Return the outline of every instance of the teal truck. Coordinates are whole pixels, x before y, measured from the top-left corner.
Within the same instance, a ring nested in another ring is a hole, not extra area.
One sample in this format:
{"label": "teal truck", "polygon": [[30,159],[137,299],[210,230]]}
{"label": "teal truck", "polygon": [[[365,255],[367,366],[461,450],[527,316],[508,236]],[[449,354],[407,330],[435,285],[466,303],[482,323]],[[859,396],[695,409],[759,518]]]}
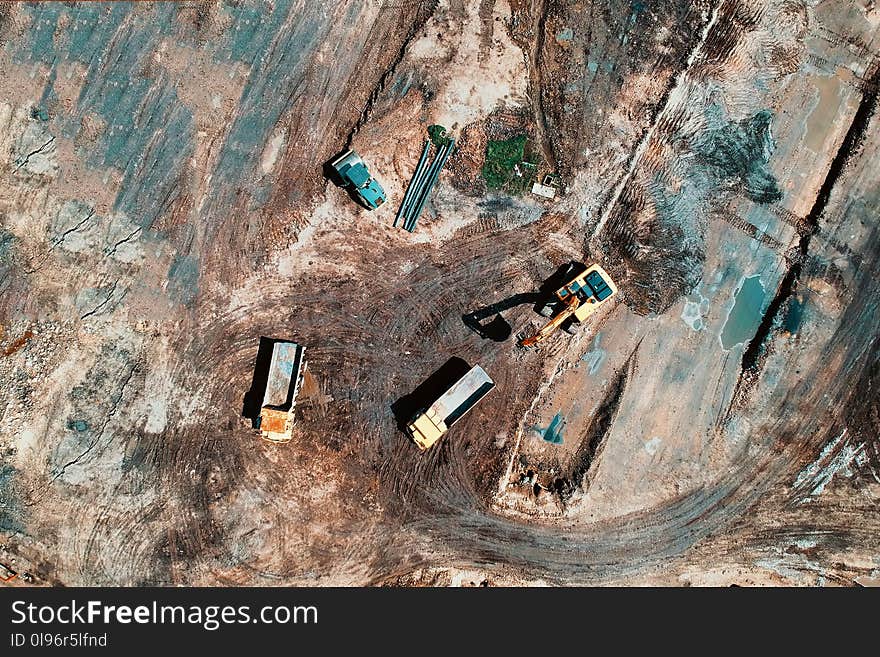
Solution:
{"label": "teal truck", "polygon": [[369,210],[374,210],[384,203],[386,199],[386,194],[378,181],[372,177],[366,165],[360,156],[352,150],[348,150],[331,163],[332,168],[341,181],[343,186],[351,191]]}

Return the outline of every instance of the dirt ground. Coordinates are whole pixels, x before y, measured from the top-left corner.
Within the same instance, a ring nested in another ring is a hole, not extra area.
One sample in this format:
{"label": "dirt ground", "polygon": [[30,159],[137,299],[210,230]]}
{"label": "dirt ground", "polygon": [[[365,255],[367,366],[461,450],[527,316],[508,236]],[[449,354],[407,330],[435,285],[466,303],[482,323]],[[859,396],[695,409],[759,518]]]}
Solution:
{"label": "dirt ground", "polygon": [[[679,3],[464,0],[309,3],[241,2],[0,4],[0,576],[18,574],[12,585],[507,585],[632,584],[693,585],[868,585],[880,579],[880,313],[880,166],[880,11],[863,0],[725,0]],[[483,366],[497,388],[430,450],[422,454],[400,430],[392,407],[452,357]],[[242,413],[262,336],[305,344],[311,378],[299,401],[293,441],[278,445],[263,442]],[[622,290],[618,298],[572,335],[560,331],[538,350],[523,350],[516,340],[542,325],[530,299],[561,265],[600,262]],[[555,200],[489,189],[482,175],[487,143],[524,134],[542,172],[556,172],[562,184]],[[442,124],[459,142],[413,234],[391,226],[431,124]],[[369,213],[323,177],[323,164],[348,145],[361,154],[388,193],[388,203]],[[473,329],[466,317],[485,309],[502,337]]]}

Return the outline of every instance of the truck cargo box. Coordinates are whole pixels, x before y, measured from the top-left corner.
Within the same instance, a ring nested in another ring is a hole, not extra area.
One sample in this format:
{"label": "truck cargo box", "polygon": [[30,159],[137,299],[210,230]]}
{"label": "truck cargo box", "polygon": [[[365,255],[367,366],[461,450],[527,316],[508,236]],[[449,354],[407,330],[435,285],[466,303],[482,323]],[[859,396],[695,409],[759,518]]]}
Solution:
{"label": "truck cargo box", "polygon": [[418,446],[424,450],[434,444],[449,428],[469,411],[481,399],[496,386],[483,368],[477,365],[472,368],[446,391],[429,407],[415,416],[406,427]]}
{"label": "truck cargo box", "polygon": [[279,341],[274,344],[260,416],[260,430],[267,439],[278,442],[290,439],[290,431],[293,421],[293,411],[305,367],[304,348],[296,343],[287,341]]}

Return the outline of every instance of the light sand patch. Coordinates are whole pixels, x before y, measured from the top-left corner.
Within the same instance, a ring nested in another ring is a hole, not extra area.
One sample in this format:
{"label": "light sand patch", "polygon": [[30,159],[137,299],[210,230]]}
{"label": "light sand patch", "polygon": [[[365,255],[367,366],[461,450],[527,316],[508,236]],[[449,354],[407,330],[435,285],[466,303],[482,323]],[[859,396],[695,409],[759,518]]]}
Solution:
{"label": "light sand patch", "polygon": [[430,114],[432,122],[454,129],[462,127],[487,115],[500,105],[519,107],[525,105],[528,77],[522,53],[509,37],[505,25],[510,19],[510,5],[504,0],[496,1],[492,21],[491,47],[485,57],[480,56],[482,22],[478,14],[479,3],[465,3],[466,15],[459,25],[456,17],[450,16],[448,0],[442,0],[436,17],[431,19],[425,29],[426,34],[412,45],[409,54],[415,61],[424,60],[439,72],[440,80],[438,92]]}

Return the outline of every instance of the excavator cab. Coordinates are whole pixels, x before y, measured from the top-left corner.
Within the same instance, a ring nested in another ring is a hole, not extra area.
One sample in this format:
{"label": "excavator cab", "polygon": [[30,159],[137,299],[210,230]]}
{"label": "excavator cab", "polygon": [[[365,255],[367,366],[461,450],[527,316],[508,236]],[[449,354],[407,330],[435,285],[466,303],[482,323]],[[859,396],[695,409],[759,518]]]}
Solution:
{"label": "excavator cab", "polygon": [[565,301],[569,295],[576,295],[581,303],[591,302],[596,303],[603,301],[613,294],[613,290],[598,271],[594,269],[587,272],[585,276],[576,278],[567,285],[556,292],[560,300]]}
{"label": "excavator cab", "polygon": [[534,346],[552,335],[557,329],[570,322],[583,322],[618,291],[610,276],[598,265],[592,265],[557,290],[551,300],[542,310],[541,314],[552,318],[550,322],[543,327],[534,335],[521,341],[520,345],[524,347]]}

